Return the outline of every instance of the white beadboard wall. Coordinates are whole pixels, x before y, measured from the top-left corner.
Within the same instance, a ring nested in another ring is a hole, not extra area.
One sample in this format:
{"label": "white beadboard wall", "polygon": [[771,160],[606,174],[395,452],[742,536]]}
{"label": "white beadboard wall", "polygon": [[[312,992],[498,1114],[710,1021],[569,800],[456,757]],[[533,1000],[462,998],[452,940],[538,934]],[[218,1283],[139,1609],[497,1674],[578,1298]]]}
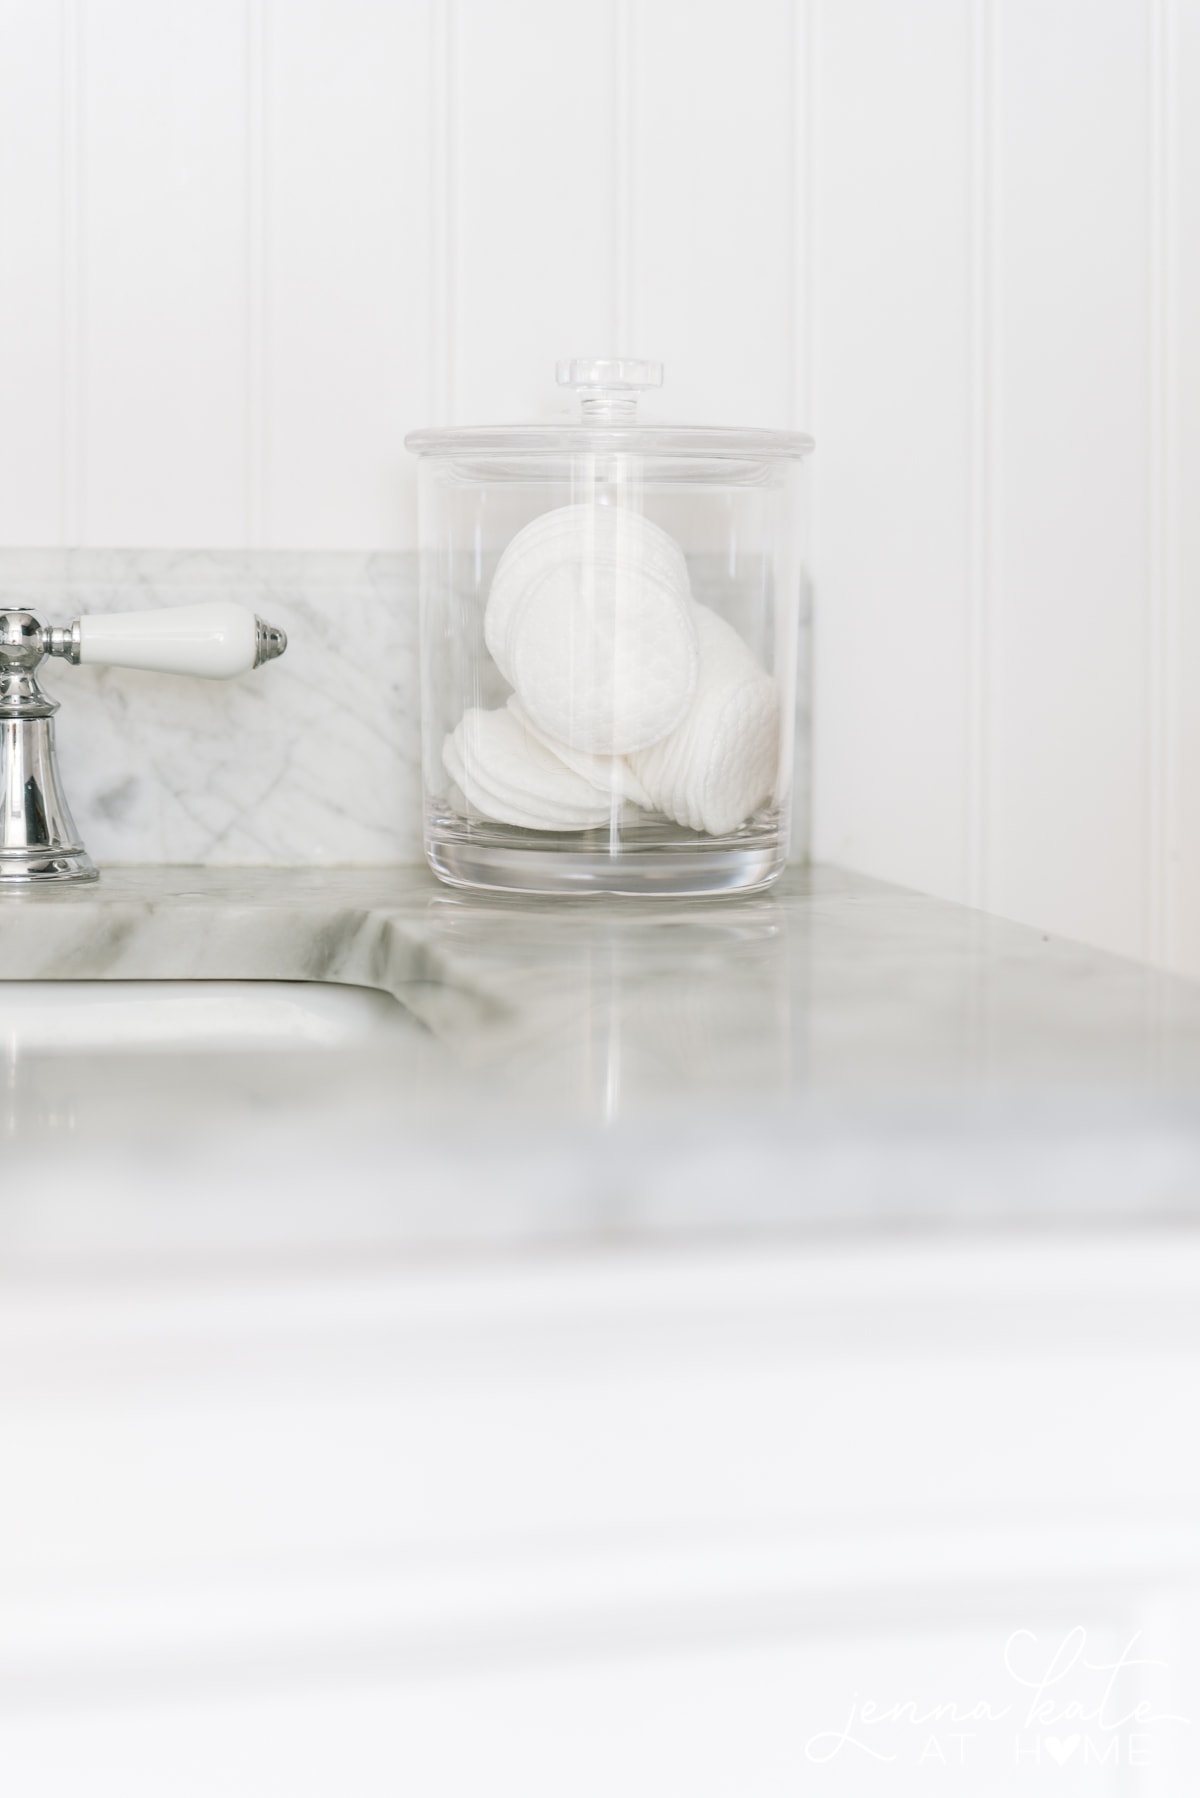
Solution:
{"label": "white beadboard wall", "polygon": [[592,0],[0,0],[0,545],[409,549],[414,539],[413,479],[401,439],[417,423],[513,418],[555,409],[554,357],[613,346],[664,357],[664,410],[679,418],[811,427],[817,438],[813,567],[816,611],[814,853],[1200,975],[1200,0]]}

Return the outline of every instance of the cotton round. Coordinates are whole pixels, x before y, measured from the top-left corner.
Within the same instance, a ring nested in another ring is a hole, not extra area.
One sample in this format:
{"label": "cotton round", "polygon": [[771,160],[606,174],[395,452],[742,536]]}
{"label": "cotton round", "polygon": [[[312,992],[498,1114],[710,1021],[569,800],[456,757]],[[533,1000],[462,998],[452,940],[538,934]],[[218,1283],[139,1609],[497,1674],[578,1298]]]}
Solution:
{"label": "cotton round", "polygon": [[578,774],[564,765],[506,706],[492,712],[471,707],[443,744],[443,764],[471,806],[489,818],[532,829],[555,830],[583,830],[609,823],[613,810],[612,802]]}
{"label": "cotton round", "polygon": [[533,727],[571,749],[602,756],[630,754],[663,738],[683,720],[698,680],[698,648],[686,564],[677,543],[637,513],[574,506],[541,516],[511,542],[496,569],[485,618],[485,636],[494,661],[512,684]]}
{"label": "cotton round", "polygon": [[673,537],[642,514],[623,508],[576,505],[553,509],[538,515],[512,538],[500,556],[490,588],[485,617],[485,638],[490,654],[507,679],[510,659],[509,632],[531,581],[566,558],[582,565],[599,558],[648,568],[666,585],[686,595],[691,591],[684,553]]}
{"label": "cotton round", "polygon": [[747,820],[771,796],[777,776],[781,723],[778,685],[767,676],[737,632],[709,608],[696,604],[692,607],[699,638],[700,674],[696,698],[684,721],[669,735],[631,759],[631,768],[657,809],[684,827],[720,837]]}
{"label": "cotton round", "polygon": [[625,757],[603,756],[572,748],[549,737],[544,737],[530,721],[515,693],[508,701],[508,706],[519,723],[559,759],[564,765],[582,778],[599,793],[625,800],[638,807],[653,810],[651,800]]}

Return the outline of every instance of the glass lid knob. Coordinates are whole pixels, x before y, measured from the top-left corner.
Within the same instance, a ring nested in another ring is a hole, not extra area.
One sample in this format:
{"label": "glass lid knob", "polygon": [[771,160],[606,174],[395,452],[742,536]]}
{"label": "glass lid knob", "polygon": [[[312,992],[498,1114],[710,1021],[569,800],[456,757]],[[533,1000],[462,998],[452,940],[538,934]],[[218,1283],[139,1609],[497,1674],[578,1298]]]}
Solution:
{"label": "glass lid knob", "polygon": [[664,369],[661,362],[637,358],[574,358],[559,361],[556,368],[556,379],[559,386],[573,389],[579,393],[583,418],[587,420],[608,420],[628,422],[636,417],[639,392],[662,386]]}

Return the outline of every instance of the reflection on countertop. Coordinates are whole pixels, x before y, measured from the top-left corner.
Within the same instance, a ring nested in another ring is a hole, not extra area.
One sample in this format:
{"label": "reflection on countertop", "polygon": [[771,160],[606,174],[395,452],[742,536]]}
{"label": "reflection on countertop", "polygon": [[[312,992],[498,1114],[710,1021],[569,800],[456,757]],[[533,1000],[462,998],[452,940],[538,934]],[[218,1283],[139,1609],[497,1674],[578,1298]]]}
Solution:
{"label": "reflection on countertop", "polygon": [[147,1256],[266,1238],[302,1251],[322,1243],[439,1247],[574,1237],[837,1225],[1182,1218],[1200,1213],[1200,986],[970,910],[828,868],[795,869],[772,893],[728,902],[536,901],[457,895],[416,868],[207,870],[110,868],[98,888],[41,892],[4,903],[0,980],[320,980],[386,991],[422,1026],[328,1052],[198,1054],[28,1048],[0,1005],[0,1063],[7,1167],[0,1245],[4,1258]]}

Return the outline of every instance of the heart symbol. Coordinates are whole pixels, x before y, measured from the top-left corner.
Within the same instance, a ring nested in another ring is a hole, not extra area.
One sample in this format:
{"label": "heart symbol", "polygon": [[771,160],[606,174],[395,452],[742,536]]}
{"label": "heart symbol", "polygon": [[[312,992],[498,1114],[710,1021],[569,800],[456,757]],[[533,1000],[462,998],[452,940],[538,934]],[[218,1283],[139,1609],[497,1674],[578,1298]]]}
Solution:
{"label": "heart symbol", "polygon": [[1076,1733],[1063,1740],[1053,1736],[1045,1738],[1045,1746],[1047,1751],[1060,1767],[1068,1761],[1079,1746],[1081,1740],[1080,1735]]}

